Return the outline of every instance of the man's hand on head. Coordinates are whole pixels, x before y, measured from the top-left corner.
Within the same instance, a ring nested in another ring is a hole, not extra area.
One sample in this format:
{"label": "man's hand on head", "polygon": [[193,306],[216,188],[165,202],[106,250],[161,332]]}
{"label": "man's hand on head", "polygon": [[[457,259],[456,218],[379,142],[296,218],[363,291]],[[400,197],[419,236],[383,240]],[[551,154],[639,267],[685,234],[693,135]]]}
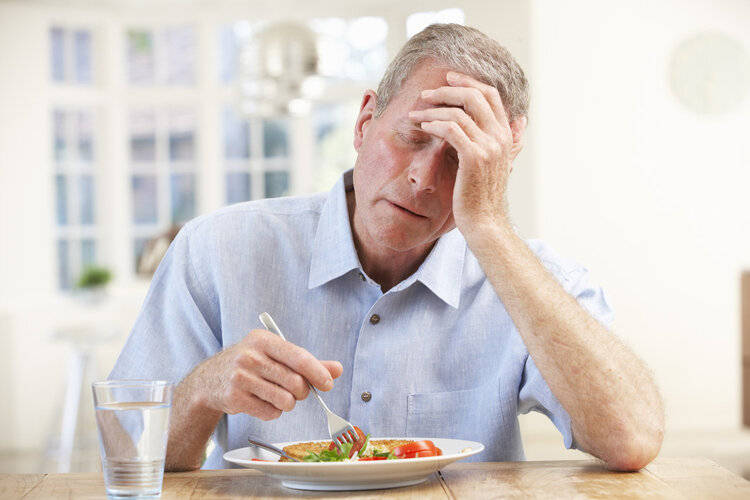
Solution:
{"label": "man's hand on head", "polygon": [[334,387],[333,380],[341,375],[343,368],[338,361],[319,361],[308,351],[287,341],[268,331],[259,329],[252,331],[239,342],[201,363],[189,376],[198,391],[197,399],[201,405],[211,410],[229,414],[245,413],[265,421],[277,418],[285,411],[291,411],[299,400],[305,399],[310,394],[305,379],[319,390],[327,391]]}
{"label": "man's hand on head", "polygon": [[466,75],[451,71],[446,74],[448,86],[422,91],[421,99],[437,107],[409,112],[410,119],[420,122],[423,130],[445,140],[456,150],[458,157],[458,167],[453,194],[453,213],[456,224],[465,237],[487,226],[505,225],[509,224],[506,196],[507,181],[512,167],[512,162],[522,147],[522,140],[526,122],[526,116],[518,117],[510,124],[500,96],[496,88],[478,81]]}

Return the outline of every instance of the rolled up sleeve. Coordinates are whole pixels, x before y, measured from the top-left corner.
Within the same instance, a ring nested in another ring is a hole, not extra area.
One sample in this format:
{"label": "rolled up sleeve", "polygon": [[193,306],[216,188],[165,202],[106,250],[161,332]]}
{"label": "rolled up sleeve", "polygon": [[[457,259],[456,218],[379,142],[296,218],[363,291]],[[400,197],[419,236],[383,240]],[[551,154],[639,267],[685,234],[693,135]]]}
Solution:
{"label": "rolled up sleeve", "polygon": [[[520,414],[525,414],[531,411],[536,411],[544,414],[552,421],[563,437],[565,448],[577,448],[572,429],[570,416],[554,395],[539,371],[530,354],[526,360],[519,395],[518,408]],[[554,273],[558,280],[568,293],[575,297],[579,304],[607,329],[611,329],[614,321],[614,314],[601,287],[592,283],[588,271],[582,267],[577,267],[568,272],[549,270]]]}

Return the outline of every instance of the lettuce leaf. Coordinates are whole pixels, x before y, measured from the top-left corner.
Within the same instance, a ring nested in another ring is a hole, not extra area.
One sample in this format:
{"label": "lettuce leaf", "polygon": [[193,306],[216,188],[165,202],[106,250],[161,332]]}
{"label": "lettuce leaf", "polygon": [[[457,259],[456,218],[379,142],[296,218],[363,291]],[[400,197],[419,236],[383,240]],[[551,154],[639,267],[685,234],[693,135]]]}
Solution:
{"label": "lettuce leaf", "polygon": [[308,462],[327,462],[342,461],[348,458],[353,444],[348,442],[341,445],[342,449],[340,453],[336,447],[332,450],[324,450],[319,453],[311,452],[303,458],[303,461]]}

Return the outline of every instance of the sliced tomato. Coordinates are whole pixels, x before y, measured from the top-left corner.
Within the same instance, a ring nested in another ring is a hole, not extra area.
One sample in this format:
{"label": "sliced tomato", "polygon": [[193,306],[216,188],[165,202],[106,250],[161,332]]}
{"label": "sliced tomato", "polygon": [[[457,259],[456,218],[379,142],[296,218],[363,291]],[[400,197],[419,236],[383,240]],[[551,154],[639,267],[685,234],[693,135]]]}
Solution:
{"label": "sliced tomato", "polygon": [[[354,443],[350,452],[349,457],[350,458],[361,449],[364,444],[366,439],[366,435],[359,427],[355,426],[355,429],[357,433],[357,439]],[[336,445],[333,440],[329,445],[328,450],[332,450],[336,449]]]}
{"label": "sliced tomato", "polygon": [[349,458],[352,458],[362,447],[364,443],[364,439],[358,439],[353,445],[349,453]]}
{"label": "sliced tomato", "polygon": [[357,453],[361,450],[365,443],[366,439],[366,435],[359,427],[355,426],[355,429],[358,435],[357,442],[356,440],[351,449],[349,454],[349,458],[351,458]]}
{"label": "sliced tomato", "polygon": [[[426,456],[436,456],[438,449],[431,440],[421,440],[421,441],[417,441],[400,446],[393,449],[393,454],[398,458],[414,458],[418,452],[432,452],[432,455],[423,455]],[[406,456],[411,455],[413,456]]]}
{"label": "sliced tomato", "polygon": [[384,457],[380,457],[373,456],[369,457],[364,457],[357,459],[360,461],[368,461],[381,460],[385,460],[388,458]]}

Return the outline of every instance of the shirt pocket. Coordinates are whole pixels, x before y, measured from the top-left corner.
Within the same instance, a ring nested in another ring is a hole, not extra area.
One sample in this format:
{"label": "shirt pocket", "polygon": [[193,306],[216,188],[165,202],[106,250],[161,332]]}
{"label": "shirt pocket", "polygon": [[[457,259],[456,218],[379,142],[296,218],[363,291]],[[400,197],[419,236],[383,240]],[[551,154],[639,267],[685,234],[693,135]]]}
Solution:
{"label": "shirt pocket", "polygon": [[406,437],[428,437],[461,439],[484,442],[489,435],[496,435],[500,429],[514,426],[516,417],[516,397],[509,395],[503,398],[487,386],[463,390],[434,393],[419,393],[407,395],[407,414]]}

